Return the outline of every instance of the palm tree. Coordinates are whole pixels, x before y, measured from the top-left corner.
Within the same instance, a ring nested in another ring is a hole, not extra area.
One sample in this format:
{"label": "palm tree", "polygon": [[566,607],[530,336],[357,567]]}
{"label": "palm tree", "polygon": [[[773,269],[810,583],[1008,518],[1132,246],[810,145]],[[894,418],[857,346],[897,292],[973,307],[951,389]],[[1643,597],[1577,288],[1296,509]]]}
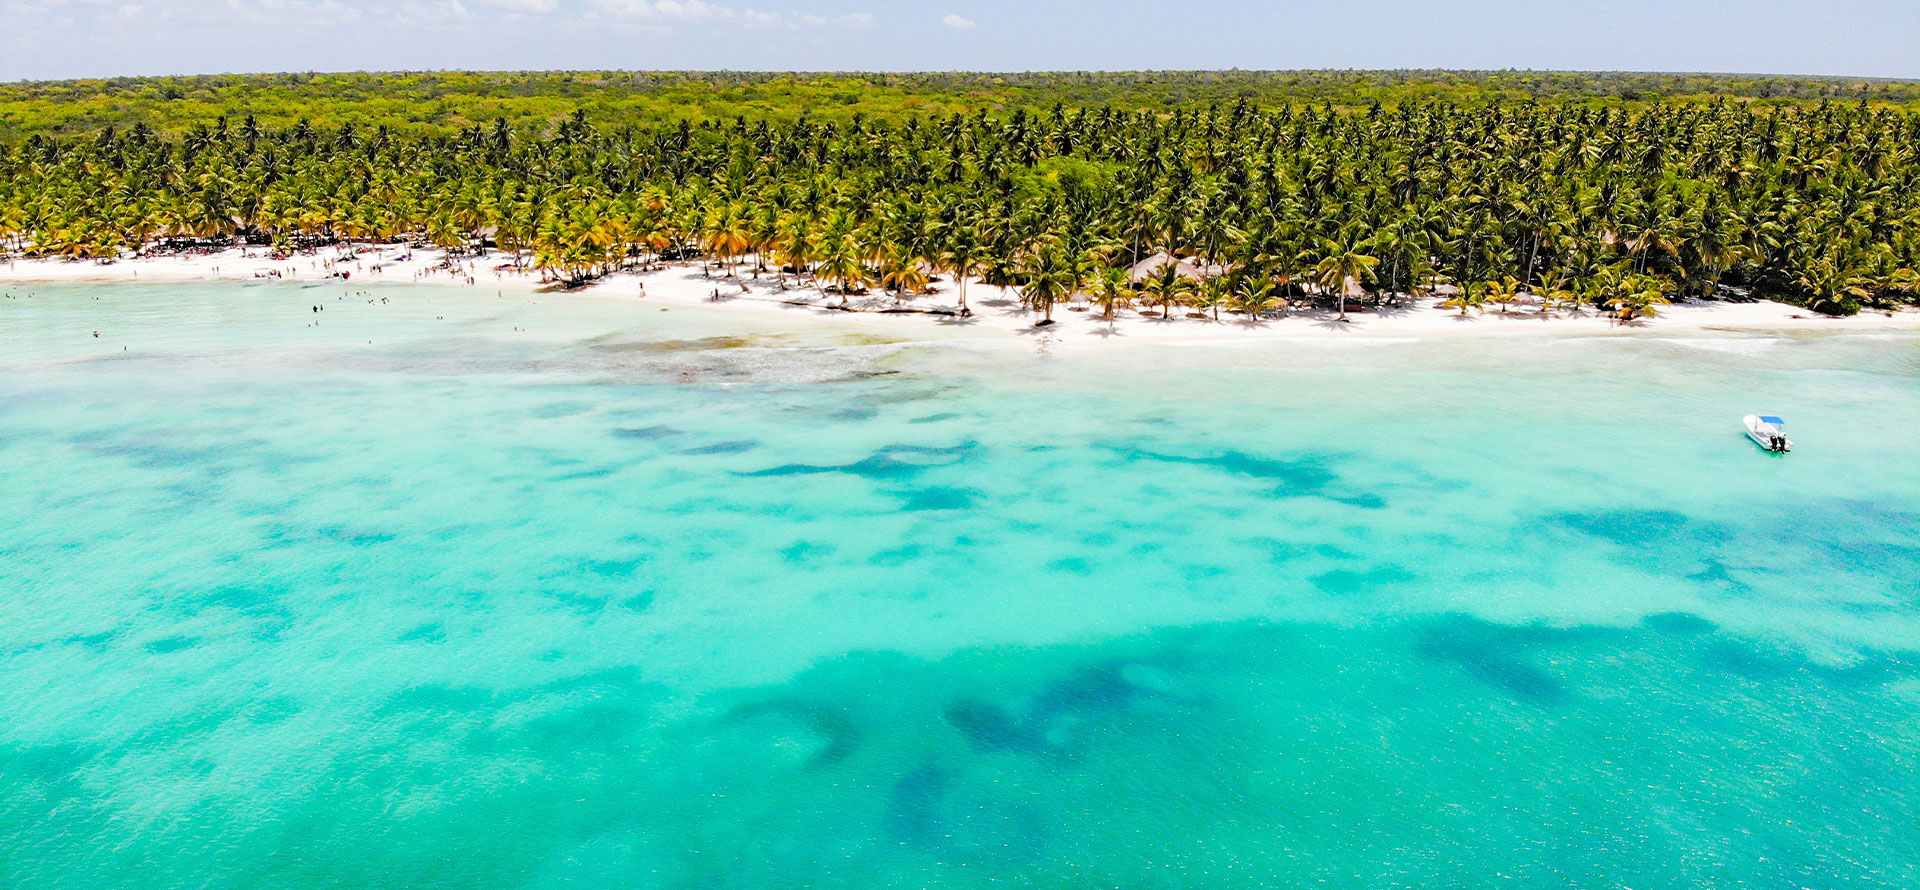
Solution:
{"label": "palm tree", "polygon": [[1231,298],[1230,284],[1226,278],[1217,276],[1202,280],[1194,290],[1192,301],[1195,308],[1203,312],[1210,311],[1214,320],[1218,322],[1220,307],[1227,304]]}
{"label": "palm tree", "polygon": [[945,247],[940,254],[940,266],[954,276],[960,313],[965,316],[971,314],[966,301],[967,278],[979,275],[986,255],[977,231],[969,226],[960,226],[953,230]]}
{"label": "palm tree", "polygon": [[[1897,85],[1873,91],[1874,104],[1647,102],[1590,109],[1579,95],[1493,102],[1471,78],[1448,84],[1446,101],[1418,97],[1430,84],[1371,85],[1391,109],[1239,105],[1230,117],[1183,103],[1153,114],[1063,107],[1053,115],[968,113],[928,121],[891,109],[876,117],[829,114],[597,128],[582,113],[559,118],[545,133],[495,122],[450,131],[369,108],[353,127],[184,121],[175,131],[60,128],[61,114],[28,115],[0,145],[0,251],[86,258],[152,250],[158,238],[263,239],[288,250],[331,240],[426,240],[456,251],[491,241],[560,281],[576,282],[631,263],[695,257],[696,244],[734,275],[742,255],[775,256],[804,276],[829,252],[837,257],[819,285],[850,293],[867,284],[875,265],[896,292],[915,290],[905,259],[953,275],[963,311],[973,277],[1018,287],[1029,244],[1056,244],[1074,280],[1096,279],[1124,243],[1134,256],[1156,249],[1287,285],[1297,275],[1344,314],[1351,289],[1420,296],[1442,277],[1461,286],[1463,312],[1488,282],[1557,280],[1596,303],[1649,290],[1637,275],[1656,276],[1662,294],[1712,294],[1722,282],[1833,313],[1917,299],[1898,272],[1920,265],[1920,152]],[[979,106],[1066,88],[1052,81],[980,87],[956,102]],[[1157,284],[1164,318],[1193,285]],[[1075,90],[1117,89],[1097,76]],[[1484,295],[1505,308],[1505,284]],[[1279,89],[1254,77],[1235,88]],[[1379,258],[1364,269],[1348,256]]]}
{"label": "palm tree", "polygon": [[1486,283],[1483,293],[1484,301],[1499,305],[1502,315],[1506,314],[1509,307],[1518,300],[1520,292],[1520,283],[1509,275],[1497,281]]}
{"label": "palm tree", "polygon": [[1338,321],[1347,321],[1346,297],[1350,289],[1359,286],[1372,276],[1372,270],[1379,262],[1378,258],[1361,252],[1358,243],[1352,240],[1342,242],[1329,239],[1323,243],[1324,257],[1314,268],[1315,279],[1325,292],[1333,295],[1338,307]]}
{"label": "palm tree", "polygon": [[1467,317],[1468,308],[1481,309],[1483,298],[1464,288],[1456,289],[1455,295],[1437,304],[1442,308],[1456,308],[1460,317]]}
{"label": "palm tree", "polygon": [[904,294],[924,292],[929,279],[917,256],[899,245],[894,245],[889,248],[881,265],[880,284],[894,293],[897,302]]}
{"label": "palm tree", "polygon": [[1273,279],[1263,277],[1243,275],[1237,278],[1232,289],[1231,308],[1246,314],[1249,321],[1257,322],[1275,305],[1277,285]]}
{"label": "palm tree", "polygon": [[846,306],[852,293],[865,288],[872,280],[864,261],[863,253],[853,238],[848,234],[839,232],[830,232],[821,239],[819,263],[814,272],[816,281],[824,281],[838,290],[842,297],[841,305]]}
{"label": "palm tree", "polygon": [[1145,282],[1145,295],[1150,302],[1158,303],[1162,309],[1162,320],[1170,318],[1170,309],[1173,304],[1183,301],[1192,291],[1193,282],[1181,274],[1177,264],[1170,262],[1159,267]]}
{"label": "palm tree", "polygon": [[790,267],[803,276],[808,273],[810,264],[814,258],[815,246],[813,239],[813,222],[801,213],[790,211],[782,216],[778,223],[773,244],[781,265],[780,280],[784,286],[785,269]]}
{"label": "palm tree", "polygon": [[1129,278],[1125,269],[1114,267],[1101,267],[1091,281],[1091,289],[1094,299],[1102,308],[1102,318],[1111,322],[1114,317],[1115,307],[1130,302],[1133,292]]}
{"label": "palm tree", "polygon": [[1666,293],[1671,283],[1658,275],[1634,274],[1624,277],[1621,286],[1607,299],[1607,305],[1616,310],[1618,321],[1629,321],[1640,316],[1652,317],[1658,314],[1654,306],[1667,304]]}
{"label": "palm tree", "polygon": [[1543,315],[1550,315],[1552,308],[1567,306],[1577,307],[1577,295],[1567,288],[1563,278],[1555,277],[1534,286],[1533,291],[1537,302],[1538,312]]}
{"label": "palm tree", "polygon": [[1043,321],[1039,324],[1050,324],[1054,303],[1071,297],[1079,288],[1080,283],[1075,277],[1072,267],[1058,247],[1046,246],[1032,252],[1023,268],[1027,281],[1021,291],[1022,302],[1030,309],[1043,312]]}
{"label": "palm tree", "polygon": [[1797,283],[1809,293],[1808,307],[1830,315],[1851,315],[1859,310],[1860,300],[1872,297],[1869,278],[1842,260],[1830,254],[1817,257],[1806,263],[1797,277]]}
{"label": "palm tree", "polygon": [[711,209],[705,217],[700,239],[702,247],[720,259],[726,276],[733,277],[732,261],[752,246],[751,221],[742,206],[736,203],[728,203]]}

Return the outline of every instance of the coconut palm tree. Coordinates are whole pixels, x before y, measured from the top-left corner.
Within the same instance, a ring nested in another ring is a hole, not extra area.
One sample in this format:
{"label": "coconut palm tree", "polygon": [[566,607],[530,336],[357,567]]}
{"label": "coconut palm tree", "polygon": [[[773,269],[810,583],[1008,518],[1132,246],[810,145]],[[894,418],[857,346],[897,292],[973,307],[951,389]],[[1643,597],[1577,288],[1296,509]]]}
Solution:
{"label": "coconut palm tree", "polygon": [[1232,309],[1245,313],[1250,321],[1259,321],[1278,301],[1276,296],[1277,284],[1273,279],[1257,276],[1243,275],[1236,278],[1231,291],[1230,305]]}
{"label": "coconut palm tree", "polygon": [[880,268],[879,284],[894,293],[896,302],[905,295],[923,293],[929,281],[929,277],[921,264],[920,258],[905,247],[893,244],[887,251]]}
{"label": "coconut palm tree", "polygon": [[1483,302],[1483,297],[1465,289],[1459,289],[1452,296],[1438,304],[1441,308],[1450,308],[1457,309],[1460,317],[1467,317],[1467,309],[1481,309]]}
{"label": "coconut palm tree", "polygon": [[980,274],[987,255],[978,231],[972,227],[962,225],[952,230],[939,256],[940,267],[952,274],[955,281],[958,305],[962,315],[970,314],[966,299],[967,280]]}
{"label": "coconut palm tree", "polygon": [[1657,315],[1656,306],[1669,304],[1666,294],[1671,285],[1668,280],[1656,275],[1638,273],[1624,276],[1619,287],[1613,291],[1605,303],[1614,310],[1619,321],[1629,321],[1637,317],[1652,317]]}
{"label": "coconut palm tree", "polygon": [[1193,291],[1191,302],[1196,309],[1202,312],[1211,312],[1213,319],[1218,322],[1220,308],[1229,303],[1232,295],[1229,281],[1222,275],[1201,280]]}
{"label": "coconut palm tree", "polygon": [[1081,283],[1075,276],[1073,265],[1058,246],[1047,245],[1032,251],[1022,269],[1027,281],[1020,291],[1023,303],[1031,310],[1043,312],[1042,324],[1052,324],[1051,313],[1055,303],[1070,298],[1079,288]]}
{"label": "coconut palm tree", "polygon": [[[1446,279],[1461,286],[1464,312],[1485,296],[1505,308],[1504,283],[1564,279],[1562,289],[1605,303],[1635,274],[1659,277],[1663,294],[1711,294],[1725,281],[1762,296],[1836,312],[1916,300],[1897,272],[1920,265],[1920,135],[1888,86],[1868,105],[1804,102],[1587,105],[1584,98],[1547,96],[1522,104],[1482,95],[1463,81],[1443,101],[1419,97],[1420,83],[1368,88],[1396,98],[1375,108],[1303,107],[1276,93],[1268,109],[1247,101],[1228,114],[1178,102],[1154,114],[1062,107],[1054,114],[972,112],[932,119],[894,108],[855,120],[838,112],[715,123],[598,125],[585,114],[556,114],[546,131],[494,122],[451,129],[354,106],[369,119],[350,126],[193,121],[168,110],[176,130],[56,128],[60,105],[26,112],[0,146],[0,252],[90,257],[151,250],[161,238],[260,239],[290,251],[337,239],[430,241],[456,251],[495,244],[566,282],[639,263],[694,259],[696,245],[734,276],[743,255],[772,256],[804,276],[832,252],[832,276],[815,282],[846,294],[905,266],[898,253],[954,276],[963,309],[972,278],[1019,287],[1030,244],[1057,244],[1073,278],[1094,281],[1125,246],[1130,263],[1155,250],[1290,286],[1296,275],[1324,300],[1361,287],[1391,301]],[[1192,285],[1157,284],[1164,317]],[[999,86],[953,102],[982,105],[1006,99]]]}
{"label": "coconut palm tree", "polygon": [[1114,267],[1101,267],[1091,280],[1091,292],[1096,303],[1101,306],[1103,320],[1113,321],[1115,308],[1129,303],[1134,295],[1130,280],[1125,269]]}
{"label": "coconut palm tree", "polygon": [[727,203],[710,208],[702,221],[699,239],[703,248],[720,259],[726,277],[734,277],[732,265],[736,258],[751,248],[753,242],[751,220],[743,205],[736,203]]}
{"label": "coconut palm tree", "polygon": [[1162,310],[1162,319],[1169,319],[1171,306],[1184,300],[1193,292],[1193,282],[1182,275],[1177,264],[1169,262],[1156,269],[1146,280],[1143,294],[1150,302],[1159,304]]}
{"label": "coconut palm tree", "polygon": [[1347,321],[1346,298],[1351,288],[1356,288],[1372,277],[1372,271],[1379,261],[1377,257],[1362,253],[1358,242],[1351,238],[1339,241],[1329,239],[1323,242],[1323,257],[1314,267],[1314,278],[1324,292],[1333,295],[1337,305],[1339,321]]}
{"label": "coconut palm tree", "polygon": [[1871,281],[1862,271],[1842,258],[1829,254],[1815,257],[1804,264],[1797,276],[1797,282],[1809,295],[1808,307],[1831,315],[1848,315],[1858,311],[1860,300],[1872,298]]}
{"label": "coconut palm tree", "polygon": [[1519,282],[1510,275],[1499,280],[1486,283],[1482,291],[1484,301],[1498,305],[1502,314],[1506,314],[1510,306],[1518,300],[1521,292]]}
{"label": "coconut palm tree", "polygon": [[830,231],[821,239],[819,261],[814,270],[815,279],[833,286],[842,297],[841,306],[848,305],[850,296],[857,291],[863,290],[873,279],[865,263],[864,252],[856,240],[849,233]]}
{"label": "coconut palm tree", "polygon": [[1565,286],[1565,279],[1557,276],[1535,285],[1532,289],[1537,302],[1537,311],[1544,316],[1550,315],[1552,310],[1559,307],[1577,308],[1577,295]]}

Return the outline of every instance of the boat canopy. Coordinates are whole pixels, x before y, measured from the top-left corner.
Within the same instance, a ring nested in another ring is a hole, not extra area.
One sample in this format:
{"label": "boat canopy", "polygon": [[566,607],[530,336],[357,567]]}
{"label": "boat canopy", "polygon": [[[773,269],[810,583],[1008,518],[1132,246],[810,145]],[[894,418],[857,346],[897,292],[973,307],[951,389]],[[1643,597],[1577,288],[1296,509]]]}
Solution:
{"label": "boat canopy", "polygon": [[1763,422],[1779,426],[1784,425],[1784,421],[1781,418],[1773,416],[1762,416],[1758,419]]}

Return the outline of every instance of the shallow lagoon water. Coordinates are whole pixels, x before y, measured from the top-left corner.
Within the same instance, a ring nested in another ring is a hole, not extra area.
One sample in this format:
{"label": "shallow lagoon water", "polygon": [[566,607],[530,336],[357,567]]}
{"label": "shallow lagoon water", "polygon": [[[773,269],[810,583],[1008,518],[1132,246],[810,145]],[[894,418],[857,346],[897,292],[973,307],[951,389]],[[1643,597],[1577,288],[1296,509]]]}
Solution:
{"label": "shallow lagoon water", "polygon": [[[279,284],[16,287],[0,311],[0,882],[9,886],[377,887],[1220,886],[1445,887],[1914,887],[1920,873],[1920,340],[1810,335],[1303,341],[1123,348],[1053,356],[956,328],[940,343],[900,343],[888,320],[795,320],[777,337],[761,313],[654,307],[635,300],[384,287],[373,305],[333,289]],[[1758,409],[1786,415],[1801,449],[1780,459],[1746,443],[1737,417]]]}

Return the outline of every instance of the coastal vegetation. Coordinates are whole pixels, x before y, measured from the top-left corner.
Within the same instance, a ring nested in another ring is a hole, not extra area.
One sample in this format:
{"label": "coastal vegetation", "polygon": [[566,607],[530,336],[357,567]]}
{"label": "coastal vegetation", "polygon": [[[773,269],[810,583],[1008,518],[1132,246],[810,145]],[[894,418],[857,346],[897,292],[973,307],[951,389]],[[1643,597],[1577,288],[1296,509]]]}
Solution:
{"label": "coastal vegetation", "polygon": [[[788,275],[843,295],[878,286],[905,298],[947,275],[1013,288],[1041,315],[1063,300],[1093,299],[1107,312],[1133,301],[1172,312],[1261,314],[1316,300],[1339,312],[1437,293],[1462,312],[1526,300],[1544,309],[1602,306],[1628,319],[1685,296],[1751,292],[1838,314],[1915,299],[1920,279],[1920,121],[1912,83],[1848,81],[1773,81],[1658,75],[1268,75],[1204,72],[1162,75],[653,75],[561,75],[295,75],[0,86],[0,251],[94,259],[243,238],[289,251],[335,241],[413,240],[467,253],[495,250],[573,283],[617,269],[703,256],[727,275]],[[452,84],[411,120],[374,86]],[[92,113],[118,94],[131,125],[91,125]],[[61,90],[75,91],[81,109],[62,116],[46,107]],[[222,89],[258,92],[221,107]],[[327,112],[288,121],[290,107]]]}
{"label": "coastal vegetation", "polygon": [[1869,103],[1875,107],[1920,108],[1920,82],[1869,78],[1619,72],[1388,70],[1380,71],[1229,71],[836,73],[609,71],[320,73],[238,74],[0,83],[0,141],[15,141],[34,134],[71,135],[144,125],[161,133],[180,133],[221,116],[255,118],[261,126],[278,131],[303,121],[328,130],[344,124],[450,135],[504,118],[517,128],[539,130],[579,109],[595,127],[761,119],[792,121],[800,116],[843,122],[855,115],[891,122],[984,110],[998,117],[1019,108],[1042,111],[1060,105],[1169,112],[1245,100],[1261,107],[1328,103],[1344,108],[1437,101],[1466,106],[1524,101],[1602,105],[1699,104],[1725,99],[1756,105],[1787,107],[1825,100]]}

